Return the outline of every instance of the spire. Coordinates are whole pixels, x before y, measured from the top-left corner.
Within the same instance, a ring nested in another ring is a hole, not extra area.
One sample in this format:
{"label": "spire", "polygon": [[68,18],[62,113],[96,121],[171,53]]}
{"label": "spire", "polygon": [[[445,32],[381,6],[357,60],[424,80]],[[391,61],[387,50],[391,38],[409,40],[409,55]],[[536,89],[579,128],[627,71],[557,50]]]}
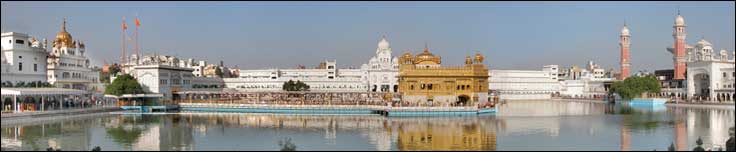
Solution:
{"label": "spire", "polygon": [[428,52],[428,45],[426,41],[425,42],[425,46],[424,51],[427,52]]}
{"label": "spire", "polygon": [[626,20],[624,20],[624,27],[628,26],[627,25]]}
{"label": "spire", "polygon": [[677,15],[680,15],[680,9],[678,5],[677,11]]}
{"label": "spire", "polygon": [[61,29],[62,31],[66,32],[66,17],[63,18],[63,23]]}

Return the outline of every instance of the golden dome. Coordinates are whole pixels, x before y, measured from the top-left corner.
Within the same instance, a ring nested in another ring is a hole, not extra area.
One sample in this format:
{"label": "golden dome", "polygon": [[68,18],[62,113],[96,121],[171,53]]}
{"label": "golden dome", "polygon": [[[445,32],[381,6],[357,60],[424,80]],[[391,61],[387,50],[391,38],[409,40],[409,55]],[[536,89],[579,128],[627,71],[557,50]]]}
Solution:
{"label": "golden dome", "polygon": [[66,19],[64,19],[61,29],[61,31],[57,33],[56,38],[54,41],[54,43],[56,43],[61,46],[75,47],[71,44],[73,44],[73,40],[71,35],[67,32],[65,27],[66,25]]}
{"label": "golden dome", "polygon": [[477,52],[475,56],[474,60],[475,58],[475,63],[478,64],[482,64],[482,63],[484,59],[483,55],[481,55],[478,51],[478,54]]}
{"label": "golden dome", "polygon": [[473,64],[472,60],[470,56],[466,56],[465,63],[466,64]]}
{"label": "golden dome", "polygon": [[439,56],[436,56],[429,52],[429,49],[425,47],[425,48],[423,52],[419,54],[415,57],[416,63],[421,64],[427,64],[421,62],[428,61],[432,62],[435,64],[440,64],[441,60]]}

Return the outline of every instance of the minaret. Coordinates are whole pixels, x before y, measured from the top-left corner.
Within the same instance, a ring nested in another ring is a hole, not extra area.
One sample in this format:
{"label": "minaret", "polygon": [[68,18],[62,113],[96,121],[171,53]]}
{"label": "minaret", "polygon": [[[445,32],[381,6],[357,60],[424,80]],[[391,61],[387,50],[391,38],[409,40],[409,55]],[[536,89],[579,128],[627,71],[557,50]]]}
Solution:
{"label": "minaret", "polygon": [[630,75],[630,35],[629,30],[625,22],[624,21],[624,25],[621,31],[619,43],[620,47],[620,75],[619,80],[623,80],[629,77]]}
{"label": "minaret", "polygon": [[685,57],[686,49],[685,42],[686,34],[685,29],[686,25],[685,24],[684,19],[680,14],[678,9],[678,14],[675,21],[673,36],[675,40],[674,49],[674,58],[673,56],[674,64],[674,79],[679,80],[685,80],[685,75],[686,68]]}

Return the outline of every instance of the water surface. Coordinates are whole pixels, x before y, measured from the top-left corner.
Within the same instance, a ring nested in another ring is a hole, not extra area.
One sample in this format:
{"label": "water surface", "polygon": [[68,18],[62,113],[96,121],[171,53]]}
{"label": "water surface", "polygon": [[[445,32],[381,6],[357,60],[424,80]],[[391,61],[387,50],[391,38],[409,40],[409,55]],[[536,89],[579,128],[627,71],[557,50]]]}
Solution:
{"label": "water surface", "polygon": [[162,114],[125,114],[115,113],[98,116],[20,125],[2,126],[2,150],[44,150],[49,147],[59,148],[63,150],[89,150],[98,145],[104,150],[279,150],[278,141],[288,138],[297,146],[297,150],[645,150],[665,150],[671,143],[675,143],[679,150],[692,150],[698,137],[702,138],[706,146],[723,145],[728,138],[728,128],[734,126],[734,110],[662,107],[637,107],[589,102],[555,101],[519,101],[501,105],[496,115],[453,117],[387,117],[375,115],[301,115],[186,112]]}

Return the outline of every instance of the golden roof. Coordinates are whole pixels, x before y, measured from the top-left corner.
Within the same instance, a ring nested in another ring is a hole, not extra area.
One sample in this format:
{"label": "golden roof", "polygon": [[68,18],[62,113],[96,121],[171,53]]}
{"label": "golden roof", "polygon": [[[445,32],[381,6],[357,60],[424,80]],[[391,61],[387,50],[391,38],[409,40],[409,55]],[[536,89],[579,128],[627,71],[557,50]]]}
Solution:
{"label": "golden roof", "polygon": [[61,31],[57,33],[56,38],[53,43],[57,43],[62,46],[75,47],[71,44],[73,44],[73,40],[71,35],[66,31],[66,18],[65,18],[62,25],[61,30]]}
{"label": "golden roof", "polygon": [[416,62],[414,63],[421,64],[426,64],[421,62],[427,61],[434,62],[434,64],[440,64],[441,60],[442,59],[438,56],[436,56],[429,52],[429,49],[425,47],[424,51],[416,56],[415,59]]}

